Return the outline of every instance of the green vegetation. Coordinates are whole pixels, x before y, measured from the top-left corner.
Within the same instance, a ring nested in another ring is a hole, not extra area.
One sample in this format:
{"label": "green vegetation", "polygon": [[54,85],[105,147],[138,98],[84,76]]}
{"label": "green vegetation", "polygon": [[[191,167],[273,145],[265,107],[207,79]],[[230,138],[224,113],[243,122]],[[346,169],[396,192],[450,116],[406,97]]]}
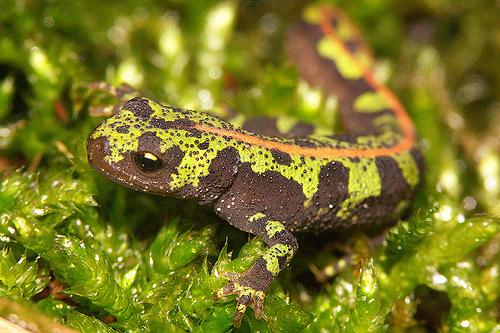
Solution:
{"label": "green vegetation", "polygon": [[[265,248],[261,242],[224,224],[207,208],[189,202],[140,194],[112,183],[97,175],[86,162],[85,139],[102,118],[91,116],[89,111],[100,97],[88,88],[88,83],[102,79],[117,86],[125,82],[156,99],[183,107],[224,112],[223,102],[245,114],[290,115],[311,123],[335,126],[335,102],[315,94],[295,79],[296,72],[281,50],[281,41],[286,27],[300,12],[299,2],[247,1],[71,1],[3,0],[0,21],[0,316],[37,326],[42,333],[56,330],[50,320],[84,332],[230,332],[235,304],[234,297],[215,304],[212,293],[225,283],[222,273],[247,269]],[[498,33],[495,29],[495,1],[414,0],[401,2],[381,1],[336,1],[360,26],[378,58],[376,71],[398,94],[416,122],[427,161],[426,179],[408,216],[389,231],[385,242],[376,244],[363,234],[343,242],[303,237],[299,254],[273,285],[265,304],[266,321],[257,321],[249,310],[238,332],[295,332],[352,332],[499,332],[497,308],[500,253],[500,150],[498,146],[500,111],[495,95],[499,90]],[[334,276],[343,253],[352,252],[352,260]]]}

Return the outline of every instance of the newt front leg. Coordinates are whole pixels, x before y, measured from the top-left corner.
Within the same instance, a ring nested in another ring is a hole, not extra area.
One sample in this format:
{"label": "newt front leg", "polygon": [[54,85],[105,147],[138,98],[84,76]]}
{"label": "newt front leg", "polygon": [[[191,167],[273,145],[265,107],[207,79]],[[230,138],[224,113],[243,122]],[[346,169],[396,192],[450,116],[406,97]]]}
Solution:
{"label": "newt front leg", "polygon": [[108,83],[102,81],[98,81],[89,84],[89,88],[92,93],[97,92],[105,93],[114,98],[117,102],[110,105],[101,104],[95,105],[91,105],[89,108],[89,113],[93,116],[97,117],[102,116],[111,116],[119,112],[120,110],[127,101],[134,97],[140,96],[139,92],[129,85],[124,83],[120,87],[116,87]]}
{"label": "newt front leg", "polygon": [[298,248],[297,239],[285,227],[281,222],[262,218],[256,221],[252,221],[251,227],[237,226],[238,228],[254,234],[262,238],[269,247],[263,255],[259,257],[252,267],[244,273],[240,274],[235,274],[229,277],[229,283],[215,293],[215,298],[218,300],[224,296],[233,294],[237,296],[237,303],[236,310],[233,321],[235,327],[239,327],[248,305],[254,308],[256,319],[261,319],[263,314],[263,303],[269,287],[274,277],[278,275],[288,264]]}

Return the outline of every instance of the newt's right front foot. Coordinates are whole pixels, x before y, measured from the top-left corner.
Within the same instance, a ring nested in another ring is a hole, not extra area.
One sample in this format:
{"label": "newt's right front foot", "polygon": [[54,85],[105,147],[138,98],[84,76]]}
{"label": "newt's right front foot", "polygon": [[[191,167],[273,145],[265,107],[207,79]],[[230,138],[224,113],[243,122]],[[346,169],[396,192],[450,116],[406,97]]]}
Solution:
{"label": "newt's right front foot", "polygon": [[241,274],[226,274],[230,281],[216,292],[214,296],[216,302],[225,296],[232,295],[236,295],[237,304],[235,313],[233,319],[233,323],[234,327],[239,327],[248,306],[252,307],[255,313],[255,317],[260,320],[263,316],[263,304],[268,289],[274,276],[267,270],[264,259],[259,258],[255,264],[246,272]]}

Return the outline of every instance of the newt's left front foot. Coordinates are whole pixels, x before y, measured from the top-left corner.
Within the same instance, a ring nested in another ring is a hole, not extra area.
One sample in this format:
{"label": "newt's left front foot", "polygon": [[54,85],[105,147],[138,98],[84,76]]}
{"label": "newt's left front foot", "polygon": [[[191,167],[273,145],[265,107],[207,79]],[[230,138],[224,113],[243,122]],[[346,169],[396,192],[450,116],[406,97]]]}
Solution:
{"label": "newt's left front foot", "polygon": [[141,96],[139,92],[127,84],[123,83],[120,87],[116,87],[112,85],[102,81],[98,81],[89,84],[90,90],[94,92],[100,92],[105,93],[117,100],[110,105],[101,104],[97,105],[91,105],[89,108],[90,115],[95,117],[104,116],[110,116],[115,114],[119,112],[123,105],[130,99],[134,97]]}
{"label": "newt's left front foot", "polygon": [[266,294],[272,281],[288,264],[296,251],[298,247],[297,241],[293,235],[285,227],[281,222],[274,220],[267,220],[263,219],[258,220],[254,220],[252,224],[255,228],[252,232],[262,238],[269,247],[262,256],[258,258],[251,268],[244,273],[230,275],[228,284],[215,293],[215,299],[218,300],[224,296],[233,294],[237,296],[237,304],[233,321],[234,327],[239,327],[246,310],[249,305],[253,308],[257,319],[261,319],[263,315],[263,305]]}
{"label": "newt's left front foot", "polygon": [[214,297],[216,301],[220,300],[222,297],[230,295],[236,295],[237,302],[236,309],[233,319],[233,323],[234,327],[239,327],[248,306],[252,307],[255,313],[255,317],[258,319],[262,319],[263,313],[263,305],[266,294],[270,284],[272,283],[273,276],[266,268],[265,263],[260,257],[255,264],[246,272],[241,274],[228,274],[229,282],[215,293]]}

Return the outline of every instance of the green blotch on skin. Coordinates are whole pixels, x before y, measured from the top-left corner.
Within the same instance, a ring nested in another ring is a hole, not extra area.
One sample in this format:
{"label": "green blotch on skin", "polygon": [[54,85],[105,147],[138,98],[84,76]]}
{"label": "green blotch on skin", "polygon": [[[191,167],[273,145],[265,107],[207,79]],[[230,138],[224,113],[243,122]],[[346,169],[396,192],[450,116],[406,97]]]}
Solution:
{"label": "green blotch on skin", "polygon": [[279,262],[279,258],[286,257],[286,262],[288,262],[292,257],[294,253],[293,249],[290,245],[284,244],[280,244],[278,243],[269,248],[263,256],[264,262],[265,260],[267,270],[274,276],[278,275],[280,271]]}
{"label": "green blotch on skin", "polygon": [[336,64],[338,69],[343,76],[347,79],[355,80],[361,78],[363,74],[363,70],[359,66],[355,60],[349,55],[345,53],[337,43],[333,43],[331,39],[324,37],[319,42],[317,46],[319,54],[324,57],[334,61]]}
{"label": "green blotch on skin", "polygon": [[313,131],[313,135],[318,137],[329,136],[336,134],[332,131],[332,129],[321,126],[316,126]]}
{"label": "green blotch on skin", "polygon": [[[237,283],[234,283],[234,288],[237,293],[242,296],[255,297],[262,299],[266,298],[265,297],[265,293],[263,291],[259,291],[247,286],[242,285]],[[222,289],[217,292],[222,298],[223,293]]]}
{"label": "green blotch on skin", "polygon": [[337,262],[337,265],[336,265],[338,269],[342,269],[346,267],[347,267],[347,260],[343,259],[339,259]]}
{"label": "green blotch on skin", "polygon": [[[359,44],[363,42],[360,40],[360,36],[357,36],[358,34],[353,24],[348,21],[343,20],[339,20],[336,27],[335,32],[342,40],[344,42],[350,41]],[[365,68],[369,68],[373,66],[373,58],[371,54],[365,49],[367,48],[359,47],[353,53],[351,50],[351,55],[355,57]]]}
{"label": "green blotch on skin", "polygon": [[363,112],[367,113],[378,112],[389,107],[389,105],[387,101],[384,97],[379,94],[375,92],[367,92],[357,97],[354,103],[354,108],[359,112]]}
{"label": "green blotch on skin", "polygon": [[[355,29],[354,25],[348,21],[340,19],[342,20],[337,20],[337,24],[335,28],[335,33],[343,42],[350,41],[355,41],[359,40],[358,32]],[[303,12],[303,17],[304,21],[310,24],[316,25],[320,25],[324,17],[324,6],[318,5],[313,5],[306,8]],[[359,62],[368,68],[372,66],[373,60],[371,54],[367,53],[364,48],[359,48],[356,52],[351,53]]]}
{"label": "green blotch on skin", "polygon": [[301,104],[304,109],[312,111],[317,110],[321,106],[323,99],[324,94],[322,90],[316,87],[309,85],[307,82],[300,80],[297,86],[297,94]]}
{"label": "green blotch on skin", "polygon": [[341,208],[336,215],[342,218],[348,218],[355,207],[369,197],[376,196],[380,196],[382,187],[381,179],[374,159],[360,159],[359,162],[353,162],[349,160],[343,161],[344,166],[349,167],[349,172],[348,187],[349,197],[341,203]]}
{"label": "green blotch on skin", "polygon": [[292,155],[292,162],[288,165],[282,165],[276,162],[270,153],[265,149],[261,155],[257,152],[263,148],[257,147],[252,147],[249,149],[257,151],[253,154],[257,157],[253,161],[250,154],[243,154],[242,161],[251,163],[255,162],[251,167],[254,172],[261,173],[271,169],[270,166],[273,166],[273,170],[284,176],[285,178],[293,180],[301,185],[304,194],[306,198],[311,198],[318,189],[319,181],[319,175],[321,166],[326,165],[329,161],[324,159],[320,160],[319,159],[313,160],[309,158],[305,158],[301,160],[300,156]]}
{"label": "green blotch on skin", "polygon": [[266,224],[265,229],[269,237],[272,238],[278,233],[285,230],[285,228],[284,226],[281,222],[277,221],[268,221]]}
{"label": "green blotch on skin", "polygon": [[285,134],[289,132],[298,122],[296,118],[285,116],[281,116],[276,119],[276,127],[280,133]]}
{"label": "green blotch on skin", "polygon": [[401,134],[389,130],[393,129],[394,124],[389,118],[381,119],[385,117],[383,115],[375,120],[384,120],[377,123],[375,127],[382,131],[385,129],[386,131],[379,135],[378,136],[374,135],[361,136],[357,138],[356,142],[360,147],[367,148],[376,148],[382,146],[385,142],[385,146],[393,146],[398,144],[401,140]]}
{"label": "green blotch on skin", "polygon": [[319,208],[316,213],[317,216],[321,216],[329,212],[330,210],[330,208],[328,207],[321,207],[323,208]]}
{"label": "green blotch on skin", "polygon": [[401,136],[399,133],[395,133],[391,131],[393,129],[398,126],[399,126],[399,124],[396,118],[389,114],[383,114],[373,119],[373,124],[375,127],[380,129],[380,131],[385,132],[384,137],[390,136],[394,138],[394,139],[401,140]]}
{"label": "green blotch on skin", "polygon": [[234,126],[238,128],[241,128],[246,120],[246,117],[242,114],[238,114],[230,119],[229,118],[229,123],[230,123]]}
{"label": "green blotch on skin", "polygon": [[[319,25],[323,20],[325,16],[325,5],[311,5],[303,10],[303,18],[307,23]],[[335,30],[338,35],[345,40],[350,39],[354,37],[356,32],[353,25],[348,23],[344,20],[337,20]],[[333,8],[327,5],[331,11]]]}
{"label": "green blotch on skin", "polygon": [[412,155],[408,152],[400,154],[396,154],[392,157],[397,163],[406,181],[411,188],[414,188],[418,184],[420,176],[418,167]]}
{"label": "green blotch on skin", "polygon": [[308,7],[303,11],[303,18],[305,22],[312,24],[317,24],[321,23],[321,22],[323,15],[321,11],[322,7],[317,5],[313,5]]}
{"label": "green blotch on skin", "polygon": [[249,221],[253,222],[254,221],[258,220],[266,216],[266,215],[260,212],[259,212],[249,217]]}
{"label": "green blotch on skin", "polygon": [[[124,157],[124,153],[137,150],[138,146],[138,142],[137,138],[143,133],[144,129],[140,124],[138,128],[129,125],[129,131],[126,133],[120,133],[116,131],[116,127],[126,125],[128,119],[134,119],[135,117],[133,113],[127,110],[123,110],[118,114],[102,123],[92,134],[92,138],[96,139],[100,137],[107,137],[111,150],[111,154],[105,157],[106,161],[115,163],[121,161]],[[108,126],[112,124],[116,124],[116,126]]]}

